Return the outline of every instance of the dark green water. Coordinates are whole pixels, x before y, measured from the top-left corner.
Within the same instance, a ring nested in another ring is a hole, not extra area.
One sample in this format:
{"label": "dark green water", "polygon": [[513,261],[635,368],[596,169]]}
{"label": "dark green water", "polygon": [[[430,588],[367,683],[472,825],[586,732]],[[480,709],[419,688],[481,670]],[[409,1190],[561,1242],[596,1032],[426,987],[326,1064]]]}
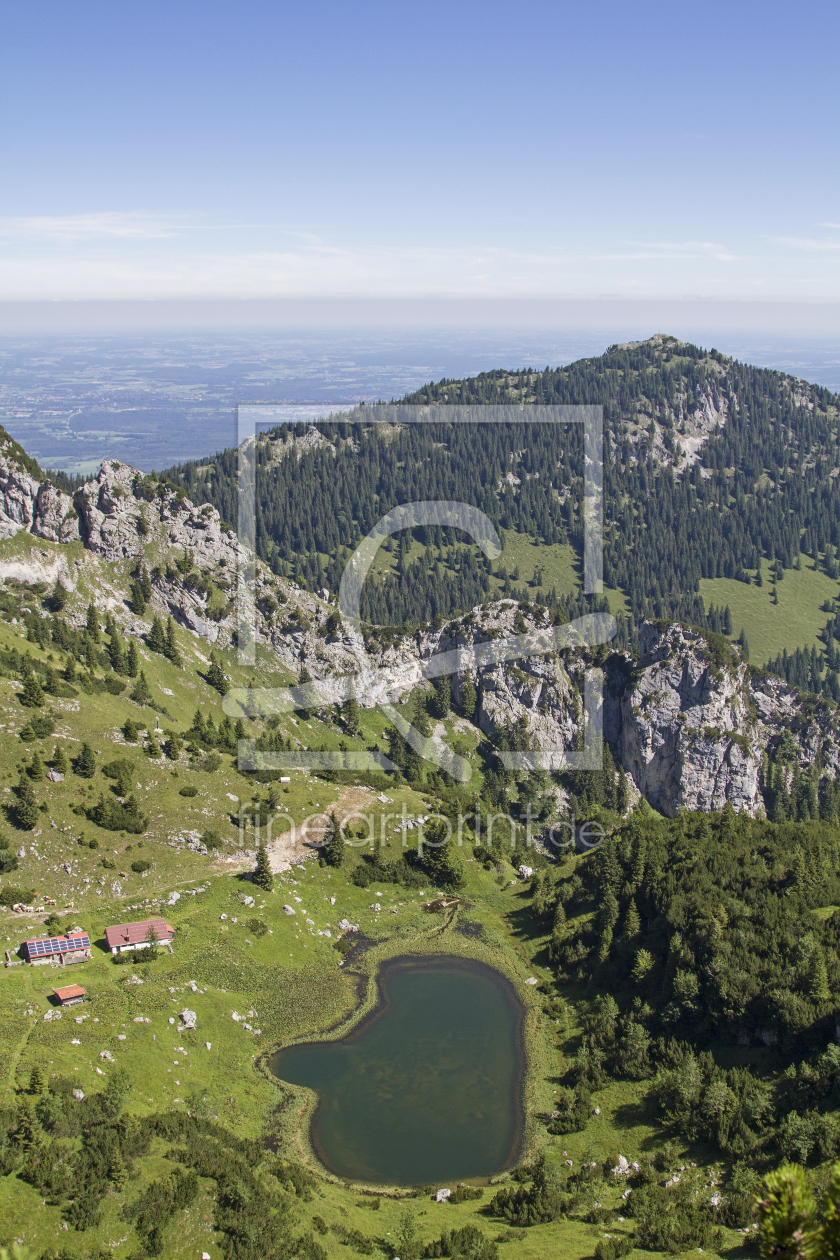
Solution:
{"label": "dark green water", "polygon": [[384,965],[379,976],[380,1002],[376,1011],[342,1041],[293,1046],[277,1052],[270,1065],[279,1079],[317,1091],[320,1099],[312,1121],[312,1142],[326,1168],[347,1179],[406,1185],[449,1182],[493,1174],[508,1165],[516,1155],[522,1111],[522,1007],[511,985],[498,973],[483,964],[454,957],[397,958]]}

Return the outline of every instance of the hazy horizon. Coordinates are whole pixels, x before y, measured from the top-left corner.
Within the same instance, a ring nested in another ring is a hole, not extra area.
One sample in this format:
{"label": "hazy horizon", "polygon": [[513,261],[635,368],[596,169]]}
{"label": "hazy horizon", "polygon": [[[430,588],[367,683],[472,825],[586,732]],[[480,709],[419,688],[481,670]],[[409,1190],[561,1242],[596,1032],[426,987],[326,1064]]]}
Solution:
{"label": "hazy horizon", "polygon": [[[642,327],[618,320],[610,327],[546,328],[302,328],[298,329],[206,328],[22,335],[0,334],[0,422],[42,466],[91,474],[103,459],[114,457],[146,471],[209,455],[236,444],[235,407],[238,402],[259,401],[344,403],[396,399],[433,379],[464,377],[495,368],[554,367],[602,353],[611,343],[643,339],[656,331],[677,332],[672,328]],[[678,329],[683,338],[762,367],[772,367],[840,392],[840,346],[836,338],[785,334],[769,329]]]}

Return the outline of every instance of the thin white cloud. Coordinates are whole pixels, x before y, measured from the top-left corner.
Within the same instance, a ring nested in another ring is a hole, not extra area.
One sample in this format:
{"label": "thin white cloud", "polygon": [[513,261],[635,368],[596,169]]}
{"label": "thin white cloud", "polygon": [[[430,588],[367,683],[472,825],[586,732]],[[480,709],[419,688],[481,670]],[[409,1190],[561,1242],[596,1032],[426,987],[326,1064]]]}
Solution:
{"label": "thin white cloud", "polygon": [[681,242],[653,241],[651,242],[629,242],[645,252],[615,256],[639,259],[665,258],[684,259],[711,257],[721,261],[736,261],[738,257],[720,243],[705,241],[687,241]]}
{"label": "thin white cloud", "polygon": [[840,241],[835,240],[789,237],[777,237],[772,239],[774,244],[781,245],[789,248],[812,253],[835,253],[840,252]]}
{"label": "thin white cloud", "polygon": [[77,240],[82,239],[162,239],[176,235],[186,225],[176,217],[153,214],[114,212],[98,212],[85,214],[52,216],[12,216],[0,217],[0,237],[23,239]]}
{"label": "thin white cloud", "polygon": [[360,296],[597,296],[603,294],[736,296],[754,293],[833,299],[840,293],[840,247],[806,254],[801,242],[772,244],[767,237],[735,254],[719,242],[704,240],[586,240],[559,232],[553,241],[530,240],[531,249],[512,249],[491,242],[437,245],[339,241],[327,231],[317,235],[308,224],[232,224],[136,213],[0,220],[0,232],[10,242],[0,253],[0,300],[39,300]]}

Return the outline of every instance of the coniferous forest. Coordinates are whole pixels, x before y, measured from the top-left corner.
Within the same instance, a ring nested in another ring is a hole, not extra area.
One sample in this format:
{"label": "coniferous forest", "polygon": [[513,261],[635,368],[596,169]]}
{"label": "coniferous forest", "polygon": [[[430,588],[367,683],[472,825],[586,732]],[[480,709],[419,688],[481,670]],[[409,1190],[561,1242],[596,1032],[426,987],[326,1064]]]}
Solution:
{"label": "coniferous forest", "polygon": [[[759,584],[762,557],[775,583],[806,554],[829,576],[837,578],[840,541],[839,398],[829,391],[774,371],[755,368],[668,338],[656,338],[555,370],[485,373],[471,380],[433,383],[404,400],[416,404],[602,404],[605,430],[604,583],[626,595],[633,622],[647,617],[680,619],[721,633],[733,633],[728,609],[707,608],[698,590],[701,578],[726,577]],[[305,427],[279,425],[257,442],[257,552],[274,570],[314,589],[337,589],[346,559],[381,516],[396,504],[427,499],[453,499],[477,505],[503,533],[530,535],[538,544],[568,543],[582,553],[582,435],[572,427],[548,425],[445,426],[428,424],[390,427],[339,420],[318,425],[324,442],[293,447]],[[572,617],[584,606],[574,591],[518,586],[510,573],[440,526],[413,531],[427,552],[412,557],[410,536],[394,537],[390,571],[366,583],[362,615],[377,624],[411,625],[468,609],[488,597],[493,575],[503,578],[499,593],[563,608]],[[236,518],[237,452],[229,449],[210,461],[186,463],[164,474],[197,502],[211,502],[228,521]],[[833,624],[823,650],[781,657],[766,664],[795,684],[833,695],[837,685]]]}

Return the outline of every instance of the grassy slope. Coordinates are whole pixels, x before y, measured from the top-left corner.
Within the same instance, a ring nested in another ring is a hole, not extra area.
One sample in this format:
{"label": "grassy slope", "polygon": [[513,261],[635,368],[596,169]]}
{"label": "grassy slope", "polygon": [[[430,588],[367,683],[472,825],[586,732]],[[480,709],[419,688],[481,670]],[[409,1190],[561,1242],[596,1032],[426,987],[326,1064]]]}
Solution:
{"label": "grassy slope", "polygon": [[[558,594],[571,593],[578,595],[581,589],[580,559],[574,548],[568,544],[543,545],[536,542],[531,536],[508,530],[505,534],[503,551],[493,569],[502,566],[509,574],[518,568],[519,576],[512,584],[517,587],[528,586],[532,595],[545,594],[555,586]],[[396,554],[380,549],[372,569],[372,575],[380,577],[387,572],[397,572]],[[628,611],[624,593],[613,588],[603,587],[613,613]],[[408,551],[412,562],[426,555],[433,561],[438,553],[434,547],[426,548],[414,539]],[[490,599],[500,597],[504,584],[502,579],[492,576]],[[537,566],[544,570],[543,585],[538,588],[529,588]]]}
{"label": "grassy slope", "polygon": [[[62,784],[38,783],[35,793],[49,808],[33,833],[6,832],[29,852],[8,882],[34,886],[39,894],[76,901],[63,923],[87,927],[96,942],[91,962],[68,971],[23,967],[0,971],[2,1098],[8,1104],[28,1080],[32,1066],[73,1077],[86,1092],[101,1086],[112,1067],[99,1054],[107,1049],[135,1080],[129,1108],[140,1114],[180,1105],[197,1091],[220,1120],[242,1134],[258,1136],[268,1123],[281,1091],[256,1068],[255,1057],[283,1038],[317,1032],[349,1011],[355,998],[328,938],[314,934],[346,915],[374,938],[429,930],[416,893],[386,885],[380,914],[371,909],[376,890],[365,891],[311,861],[246,910],[241,895],[257,892],[238,869],[168,845],[168,837],[184,829],[217,828],[231,849],[239,842],[227,793],[246,799],[253,791],[228,756],[212,777],[192,768],[185,754],[177,765],[148,759],[139,746],[123,746],[118,730],[129,713],[137,720],[142,712],[125,697],[79,695],[79,705],[48,700],[59,721],[57,734],[24,748],[17,734],[28,718],[9,679],[0,679],[0,784],[10,787],[21,759],[37,746],[46,760],[57,741],[71,754],[84,738],[101,751],[98,761],[131,755],[151,827],[142,838],[104,832],[70,812],[70,805],[109,787],[99,772],[90,785],[71,773]],[[523,979],[546,961],[521,888],[469,862],[467,892],[489,940],[503,950],[509,966]],[[504,1257],[589,1256],[604,1229],[571,1221],[536,1227],[517,1242],[476,1203],[444,1208],[421,1198],[412,1202],[424,1238],[473,1216],[489,1237],[501,1236]],[[584,1133],[548,1140],[551,1159],[637,1155],[653,1135],[650,1118],[638,1111],[638,1085],[613,1085],[594,1099],[601,1111]],[[200,678],[207,645],[190,642],[182,631],[183,669],[147,652],[142,665],[158,703],[170,711],[161,724],[186,729],[196,704],[222,718],[220,699]],[[182,891],[181,901],[164,912],[177,929],[175,952],[145,967],[116,967],[101,946],[106,924],[151,913],[174,887]],[[0,1178],[0,1218],[8,1236],[25,1239],[37,1256],[49,1244],[69,1241],[60,1227],[60,1211],[15,1177]],[[138,1244],[119,1212],[125,1197],[133,1200],[144,1184],[168,1168],[161,1142],[121,1193],[108,1196],[99,1228],[69,1242],[86,1256],[95,1242],[111,1245],[116,1260],[125,1260]],[[313,1203],[300,1207],[304,1220],[315,1211],[381,1239],[384,1249],[397,1224],[398,1207],[389,1200],[373,1214],[353,1191],[324,1180]],[[212,1229],[212,1203],[205,1194],[169,1228],[163,1260],[221,1253]],[[342,789],[295,774],[285,798],[294,819],[329,808]],[[92,590],[119,590],[125,578],[121,565],[99,565],[86,556],[75,607],[84,608]],[[53,984],[70,979],[83,983],[91,998],[82,1011],[66,1011],[60,1021],[43,1023]],[[0,545],[0,557],[51,560],[57,549],[23,536]],[[559,1083],[564,1054],[576,1046],[575,1024],[558,1036],[556,1064],[540,1085],[543,1107]],[[4,913],[0,925],[11,946],[43,926],[43,918]],[[135,856],[152,861],[150,873],[122,878],[122,895],[112,893],[114,875],[100,866],[105,852],[125,871]],[[392,802],[373,811],[420,813],[424,798],[406,788],[389,792]],[[48,655],[20,638],[20,628],[0,620],[0,647],[16,646],[44,660]],[[366,711],[358,747],[382,735],[382,719]],[[333,727],[311,722],[311,739],[335,747],[343,735]],[[178,1032],[177,1013],[187,1005],[199,1015],[196,1032]],[[316,928],[281,912],[284,901],[301,906]],[[230,1018],[234,1009],[262,1031],[258,1038]],[[330,1256],[351,1256],[331,1234],[324,1242]],[[181,798],[178,787],[193,780],[200,788],[197,798]],[[76,844],[81,831],[100,840],[96,852]],[[390,827],[388,847],[399,853],[402,839]],[[268,930],[259,936],[247,924],[256,916]],[[234,657],[225,662],[227,673],[240,680]],[[134,969],[144,984],[126,985]]]}
{"label": "grassy slope", "polygon": [[801,570],[785,570],[784,578],[777,586],[779,604],[773,605],[768,561],[762,560],[762,574],[765,585],[761,588],[726,578],[700,580],[700,590],[707,606],[730,604],[735,637],[744,628],[749,644],[752,664],[762,665],[786,648],[790,652],[798,647],[812,647],[830,615],[821,609],[822,602],[838,598],[838,582],[815,570],[813,560],[803,554]]}
{"label": "grassy slope", "polygon": [[[325,1026],[350,1007],[352,1000],[328,942],[304,932],[280,908],[297,895],[318,928],[345,913],[373,937],[392,932],[392,916],[369,910],[372,893],[350,886],[343,872],[329,872],[310,862],[302,873],[284,878],[274,893],[258,898],[257,912],[273,933],[257,939],[243,924],[242,892],[253,888],[227,876],[209,880],[209,889],[170,912],[178,929],[176,954],[134,971],[145,979],[141,987],[123,983],[132,969],[115,967],[99,949],[91,963],[72,972],[90,991],[89,1018],[79,1027],[69,1011],[60,1022],[48,1024],[21,1016],[22,1009],[47,1010],[48,974],[26,967],[2,974],[2,1008],[13,1017],[16,1042],[6,1041],[6,1054],[22,1051],[14,1065],[19,1084],[24,1086],[33,1062],[44,1071],[73,1075],[85,1091],[102,1084],[95,1067],[111,1070],[98,1056],[105,1048],[136,1080],[129,1108],[138,1114],[158,1110],[198,1088],[220,1120],[243,1134],[260,1134],[279,1098],[279,1090],[254,1068],[254,1056],[274,1041]],[[641,1153],[654,1131],[639,1105],[640,1085],[613,1084],[593,1097],[601,1112],[583,1132],[549,1140],[550,1158],[597,1159],[619,1151],[631,1158]],[[470,864],[468,893],[482,899],[477,916],[496,939],[503,941],[510,961],[522,977],[532,973],[542,941],[530,937],[523,891],[517,884],[500,888],[490,873]],[[325,1181],[313,1202],[301,1209],[303,1220],[315,1213],[386,1240],[397,1227],[399,1207],[387,1199],[374,1215],[353,1190]],[[528,1260],[556,1253],[575,1260],[591,1255],[597,1238],[622,1226],[593,1227],[572,1220],[530,1229],[522,1240],[503,1243],[500,1254]],[[5,1227],[38,1246],[61,1237],[59,1208],[44,1207],[38,1194],[13,1177],[0,1180]],[[131,1252],[133,1236],[119,1216],[121,1205],[167,1168],[162,1142],[142,1164],[141,1177],[107,1199],[100,1227],[83,1235],[87,1246],[129,1236],[113,1253],[122,1259]],[[200,1243],[214,1258],[221,1253],[211,1228],[212,1203],[206,1198],[198,1200],[168,1231],[164,1260],[192,1257]],[[489,1236],[506,1238],[507,1228],[482,1212],[482,1203],[443,1208],[422,1198],[411,1202],[425,1238],[472,1217]],[[429,920],[418,911],[419,895],[388,887],[382,904],[405,902],[394,918],[407,933],[428,929]],[[183,1033],[168,1024],[186,1004],[199,1015],[195,1033]],[[577,1039],[574,1024],[558,1041],[557,1070]],[[229,1017],[234,1009],[262,1027],[260,1039]],[[283,987],[282,1001],[272,1010],[265,981]],[[331,1256],[351,1255],[332,1235],[326,1245]],[[607,1207],[618,1200],[619,1186],[602,1200]],[[151,1024],[134,1024],[135,1014],[149,1017]],[[737,1235],[728,1235],[728,1246],[737,1245]],[[329,907],[328,896],[338,896],[335,908]],[[196,980],[199,993],[187,986]]]}

